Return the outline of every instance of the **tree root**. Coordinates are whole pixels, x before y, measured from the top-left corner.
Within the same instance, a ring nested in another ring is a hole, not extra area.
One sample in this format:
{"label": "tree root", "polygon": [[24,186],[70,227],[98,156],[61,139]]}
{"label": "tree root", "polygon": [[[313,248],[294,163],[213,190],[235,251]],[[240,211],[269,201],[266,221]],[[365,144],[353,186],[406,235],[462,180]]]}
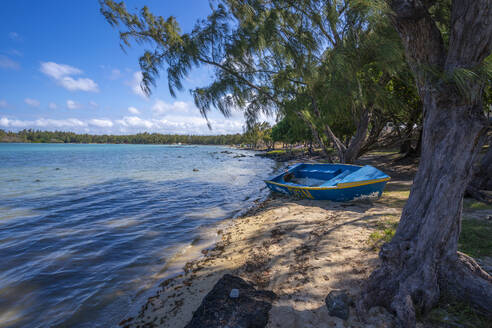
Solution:
{"label": "tree root", "polygon": [[492,316],[492,277],[486,272],[471,258],[465,254],[459,253],[452,259],[442,261],[440,266],[429,265],[425,260],[421,262],[408,261],[418,265],[414,266],[401,265],[400,256],[408,255],[401,251],[401,245],[388,243],[386,249],[382,249],[380,256],[383,260],[383,265],[371,275],[357,305],[357,311],[360,319],[363,319],[369,308],[373,306],[383,306],[395,314],[401,327],[409,328],[415,327],[417,314],[424,314],[429,312],[437,303],[441,295],[449,295],[458,300],[466,302],[487,316]]}
{"label": "tree root", "polygon": [[492,276],[482,269],[472,258],[465,254],[458,252],[457,258],[444,264],[440,271],[440,277],[439,281],[442,292],[448,294],[457,299],[466,302],[487,316],[492,317]]}
{"label": "tree root", "polygon": [[472,197],[477,200],[488,204],[492,204],[492,196],[469,184],[466,189],[466,194]]}

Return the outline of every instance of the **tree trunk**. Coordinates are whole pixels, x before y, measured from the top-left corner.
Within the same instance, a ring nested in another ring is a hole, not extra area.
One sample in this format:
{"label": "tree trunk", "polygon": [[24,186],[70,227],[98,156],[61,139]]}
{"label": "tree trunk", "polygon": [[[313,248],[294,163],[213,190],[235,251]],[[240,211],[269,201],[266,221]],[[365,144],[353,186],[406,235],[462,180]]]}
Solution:
{"label": "tree trunk", "polygon": [[474,186],[478,189],[487,190],[492,190],[492,145],[489,145],[487,152],[482,157],[478,166],[475,170],[473,177],[470,184]]}
{"label": "tree trunk", "polygon": [[[432,67],[450,74],[457,68],[469,68],[480,64],[492,49],[492,7],[487,0],[453,0],[449,49],[445,51],[440,33],[427,10],[430,1],[414,0],[394,0],[389,3],[394,13],[393,22],[402,39],[409,63],[416,76],[418,90],[422,99],[424,112],[421,158],[408,201],[404,208],[400,222],[393,240],[382,247],[380,252],[381,266],[372,273],[358,304],[358,310],[364,312],[369,306],[382,305],[393,311],[403,327],[414,327],[416,323],[416,313],[427,312],[436,304],[441,294],[450,294],[459,299],[467,301],[480,310],[492,315],[492,277],[485,272],[469,257],[457,251],[461,222],[462,201],[465,189],[472,175],[472,167],[485,136],[488,127],[483,114],[481,96],[461,95],[455,85],[434,76],[429,76],[422,66]],[[479,91],[482,87],[478,82],[468,81],[471,90]]]}
{"label": "tree trunk", "polygon": [[492,191],[492,147],[489,146],[488,150],[483,156],[480,161],[480,162],[474,170],[474,173],[472,178],[466,189],[466,193],[472,197],[480,201],[488,203],[492,203],[492,196],[489,194],[482,191],[483,190]]}
{"label": "tree trunk", "polygon": [[357,126],[356,132],[354,136],[351,140],[346,150],[345,157],[345,163],[353,163],[357,159],[359,155],[361,150],[367,141],[369,124],[371,118],[372,112],[372,108],[364,108],[359,119]]}
{"label": "tree trunk", "polygon": [[332,140],[337,151],[339,158],[340,163],[353,163],[358,157],[367,139],[369,123],[371,116],[372,110],[365,108],[361,112],[355,135],[351,139],[348,146],[345,146],[341,140],[334,134],[330,127],[326,123],[324,126],[325,132]]}
{"label": "tree trunk", "polygon": [[[420,164],[408,201],[404,208],[399,226],[393,240],[381,248],[380,256],[383,265],[371,275],[363,301],[366,305],[382,305],[391,309],[396,313],[403,326],[412,327],[415,323],[416,305],[418,310],[426,312],[436,304],[441,292],[448,292],[472,302],[484,311],[491,311],[488,307],[492,302],[492,278],[479,268],[470,269],[459,264],[457,246],[460,229],[463,193],[472,172],[472,164],[480,148],[485,131],[484,126],[473,117],[471,107],[449,102],[450,96],[443,95],[436,101],[434,95],[427,95],[424,102],[427,113],[424,123],[422,153]],[[460,275],[468,278],[466,283],[459,279]],[[474,270],[479,275],[473,276]]]}

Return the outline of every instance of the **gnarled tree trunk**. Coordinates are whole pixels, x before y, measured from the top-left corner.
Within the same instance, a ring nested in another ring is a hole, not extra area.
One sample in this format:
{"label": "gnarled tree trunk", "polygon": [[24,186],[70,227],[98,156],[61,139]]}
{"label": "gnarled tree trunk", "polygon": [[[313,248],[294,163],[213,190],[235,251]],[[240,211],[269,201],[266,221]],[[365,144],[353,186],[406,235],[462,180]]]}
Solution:
{"label": "gnarled tree trunk", "polygon": [[[485,272],[469,257],[457,251],[461,221],[462,201],[465,189],[471,177],[473,163],[483,142],[487,127],[483,114],[480,96],[461,95],[453,84],[448,84],[441,78],[425,74],[422,66],[430,66],[443,72],[451,73],[455,68],[470,68],[480,63],[491,52],[492,26],[492,6],[488,0],[453,0],[449,50],[445,51],[440,33],[428,12],[427,6],[433,1],[413,0],[394,0],[389,2],[395,14],[393,20],[405,46],[408,61],[415,74],[424,110],[423,133],[420,165],[407,203],[404,208],[394,239],[382,247],[380,253],[381,265],[370,277],[358,305],[359,310],[363,311],[373,305],[385,306],[396,314],[403,327],[415,327],[416,313],[428,311],[435,305],[442,293],[451,294],[490,314],[492,301],[492,277]],[[482,87],[478,82],[469,81],[472,90],[480,91]]]}
{"label": "gnarled tree trunk", "polygon": [[345,146],[341,140],[334,134],[330,127],[326,123],[324,126],[325,132],[330,138],[333,142],[334,146],[337,151],[340,163],[353,163],[358,157],[367,139],[368,133],[369,123],[372,113],[372,108],[364,108],[361,113],[358,121],[355,135],[351,139],[348,145],[349,146]]}
{"label": "gnarled tree trunk", "polygon": [[361,150],[367,141],[369,124],[372,114],[372,108],[364,108],[360,116],[357,126],[356,133],[350,141],[348,146],[345,152],[345,163],[353,163],[359,156]]}

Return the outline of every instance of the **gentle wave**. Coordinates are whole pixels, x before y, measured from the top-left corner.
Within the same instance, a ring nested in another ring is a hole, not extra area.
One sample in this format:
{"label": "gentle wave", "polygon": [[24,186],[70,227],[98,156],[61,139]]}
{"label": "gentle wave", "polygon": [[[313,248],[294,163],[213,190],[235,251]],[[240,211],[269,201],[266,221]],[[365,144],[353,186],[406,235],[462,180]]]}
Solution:
{"label": "gentle wave", "polygon": [[[273,164],[270,160],[252,157],[248,152],[227,149],[234,154],[222,153],[225,148],[208,146],[198,147],[184,147],[129,145],[64,145],[0,144],[0,307],[0,327],[106,327],[116,324],[136,300],[165,276],[169,261],[179,255],[181,248],[203,237],[203,228],[209,228],[249,206],[253,200],[263,197],[266,193],[262,180],[272,173]],[[239,153],[247,157],[234,158]]]}

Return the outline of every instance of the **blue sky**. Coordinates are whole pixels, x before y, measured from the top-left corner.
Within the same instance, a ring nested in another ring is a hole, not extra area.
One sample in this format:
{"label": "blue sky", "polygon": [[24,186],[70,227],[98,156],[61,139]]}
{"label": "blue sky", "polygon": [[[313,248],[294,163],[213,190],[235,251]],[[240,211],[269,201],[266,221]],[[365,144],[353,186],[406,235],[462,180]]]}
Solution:
{"label": "blue sky", "polygon": [[[145,97],[139,87],[139,73],[138,58],[143,52],[143,48],[134,46],[125,53],[120,49],[118,32],[108,24],[99,12],[98,0],[17,0],[3,2],[0,14],[0,129],[16,131],[25,128],[71,131],[82,133],[104,133],[123,134],[147,131],[151,132],[189,134],[216,134],[241,132],[243,124],[242,114],[238,113],[228,120],[216,111],[209,116],[213,129],[209,130],[189,94],[188,89],[209,83],[210,72],[208,68],[196,69],[185,82],[185,89],[174,98],[169,95],[165,73],[162,77],[150,98]],[[183,31],[190,31],[197,19],[206,17],[210,11],[208,0],[126,0],[127,7],[135,9],[147,5],[154,14],[176,17]]]}

